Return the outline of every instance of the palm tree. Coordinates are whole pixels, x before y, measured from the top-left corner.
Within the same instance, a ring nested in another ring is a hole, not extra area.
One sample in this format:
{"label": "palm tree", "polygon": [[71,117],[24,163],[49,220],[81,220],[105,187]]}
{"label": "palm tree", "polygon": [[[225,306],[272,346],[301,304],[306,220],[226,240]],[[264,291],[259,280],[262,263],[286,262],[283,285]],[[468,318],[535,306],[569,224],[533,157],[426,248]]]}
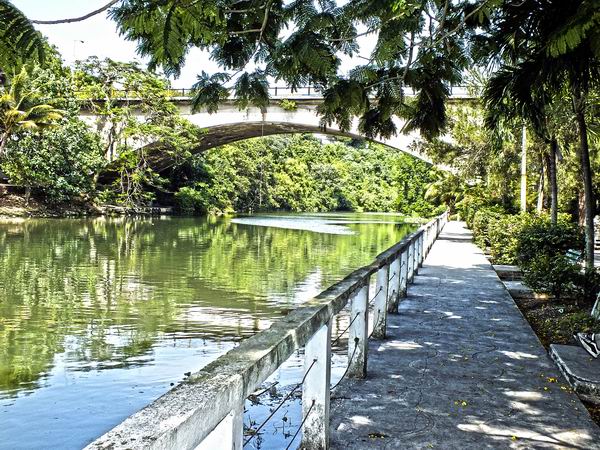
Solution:
{"label": "palm tree", "polygon": [[449,210],[451,214],[454,212],[455,205],[463,200],[468,188],[459,176],[448,172],[441,172],[438,179],[429,184],[425,193],[425,198],[435,203],[445,205]]}
{"label": "palm tree", "polygon": [[9,86],[4,88],[0,93],[0,160],[5,157],[6,149],[6,145],[14,134],[20,131],[38,131],[54,125],[59,120],[63,117],[64,112],[49,105],[44,103],[36,92],[28,89],[29,75],[24,67],[20,73],[13,77]]}
{"label": "palm tree", "polygon": [[549,125],[550,119],[547,109],[553,99],[547,85],[537,79],[539,73],[544,72],[535,66],[535,61],[527,60],[515,65],[504,65],[487,81],[483,94],[483,100],[486,106],[486,126],[493,130],[497,129],[502,120],[514,121],[527,123],[537,136],[548,145],[549,149],[545,156],[551,195],[551,221],[556,225],[558,213],[558,194],[556,172],[556,162],[558,150],[558,142]]}
{"label": "palm tree", "polygon": [[585,114],[588,103],[588,93],[592,87],[600,82],[600,47],[596,44],[600,38],[600,2],[593,0],[549,0],[542,2],[535,0],[505,0],[490,23],[484,41],[489,44],[489,55],[502,61],[517,64],[527,61],[535,71],[534,84],[526,86],[536,90],[543,85],[551,92],[558,94],[565,89],[569,90],[580,140],[579,151],[585,202],[586,265],[593,268],[594,250],[594,231],[593,220],[595,208],[590,161],[587,124]]}

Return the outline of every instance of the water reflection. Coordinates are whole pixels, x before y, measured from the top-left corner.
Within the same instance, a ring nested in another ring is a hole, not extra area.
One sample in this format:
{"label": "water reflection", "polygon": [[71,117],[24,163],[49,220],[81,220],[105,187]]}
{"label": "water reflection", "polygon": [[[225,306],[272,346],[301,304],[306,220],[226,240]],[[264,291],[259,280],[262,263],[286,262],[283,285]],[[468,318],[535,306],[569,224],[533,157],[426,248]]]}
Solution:
{"label": "water reflection", "polygon": [[[77,448],[168,389],[188,371],[198,369],[234,346],[240,340],[265,328],[282,315],[356,267],[369,262],[373,256],[401,238],[413,226],[398,224],[393,216],[355,215],[289,215],[256,217],[193,219],[180,218],[1,221],[0,226],[0,417],[0,446],[8,448]],[[78,433],[72,435],[73,422],[78,424]]]}

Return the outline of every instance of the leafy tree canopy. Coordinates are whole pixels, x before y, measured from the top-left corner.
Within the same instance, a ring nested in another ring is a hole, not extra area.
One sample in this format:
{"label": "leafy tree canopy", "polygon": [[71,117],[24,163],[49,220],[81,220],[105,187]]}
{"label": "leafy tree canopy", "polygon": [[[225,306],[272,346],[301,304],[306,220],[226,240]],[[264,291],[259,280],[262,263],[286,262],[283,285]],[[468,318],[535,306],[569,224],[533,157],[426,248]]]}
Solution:
{"label": "leafy tree canopy", "polygon": [[[468,24],[484,22],[498,0],[487,0],[478,2],[439,0],[352,0],[343,4],[333,1],[296,0],[291,2],[276,0],[124,0],[112,8],[109,14],[118,24],[119,30],[126,38],[137,42],[139,54],[150,58],[150,67],[162,67],[167,75],[178,76],[191,48],[207,50],[222,69],[221,73],[199,75],[194,105],[214,111],[219,100],[232,91],[242,108],[251,105],[263,107],[268,103],[269,80],[282,81],[295,88],[310,84],[322,90],[326,100],[320,110],[323,127],[336,123],[343,129],[350,128],[353,117],[360,117],[360,130],[367,136],[389,136],[398,132],[391,116],[397,115],[407,118],[406,130],[419,129],[427,136],[437,135],[446,123],[444,100],[449,96],[449,85],[459,83],[467,60],[464,38]],[[358,55],[360,36],[376,35],[376,44],[366,61],[346,74],[340,71],[341,57]],[[409,101],[402,96],[405,85],[416,90],[415,101]]]}

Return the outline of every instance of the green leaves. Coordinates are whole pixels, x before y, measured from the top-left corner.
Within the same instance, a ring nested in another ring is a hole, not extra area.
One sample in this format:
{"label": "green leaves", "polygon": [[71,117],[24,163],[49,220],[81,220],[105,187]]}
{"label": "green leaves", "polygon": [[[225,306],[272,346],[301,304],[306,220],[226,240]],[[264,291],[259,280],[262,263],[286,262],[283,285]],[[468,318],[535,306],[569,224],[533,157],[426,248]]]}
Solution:
{"label": "green leaves", "polygon": [[0,0],[0,70],[10,74],[18,71],[23,63],[28,62],[36,62],[43,63],[46,55],[46,44],[45,40],[42,36],[33,26],[26,16],[8,0]]}
{"label": "green leaves", "polygon": [[552,33],[547,44],[547,54],[553,57],[557,57],[574,50],[579,46],[588,38],[593,50],[599,58],[600,56],[600,3],[593,0],[583,0],[579,5],[575,14],[566,21],[566,23]]}
{"label": "green leaves", "polygon": [[35,131],[55,125],[64,115],[65,112],[44,103],[38,91],[32,88],[32,82],[26,69],[22,68],[20,72],[12,80],[11,86],[0,89],[0,160],[3,156],[5,147],[13,135],[21,130]]}
{"label": "green leaves", "polygon": [[240,109],[245,109],[249,106],[255,106],[265,111],[269,103],[269,94],[268,89],[269,85],[265,73],[259,70],[252,73],[243,73],[237,80],[234,87],[235,93],[236,103]]}
{"label": "green leaves", "polygon": [[219,73],[209,76],[206,72],[202,71],[193,87],[194,94],[192,100],[192,106],[194,113],[205,107],[210,114],[215,113],[218,109],[219,103],[228,98],[229,94],[229,90],[221,85],[230,79],[226,73]]}
{"label": "green leaves", "polygon": [[321,126],[326,127],[331,125],[335,122],[343,132],[351,129],[353,116],[358,115],[368,110],[370,105],[368,94],[363,85],[354,80],[346,80],[342,79],[332,86],[327,89],[323,92],[324,102],[317,108],[321,116]]}

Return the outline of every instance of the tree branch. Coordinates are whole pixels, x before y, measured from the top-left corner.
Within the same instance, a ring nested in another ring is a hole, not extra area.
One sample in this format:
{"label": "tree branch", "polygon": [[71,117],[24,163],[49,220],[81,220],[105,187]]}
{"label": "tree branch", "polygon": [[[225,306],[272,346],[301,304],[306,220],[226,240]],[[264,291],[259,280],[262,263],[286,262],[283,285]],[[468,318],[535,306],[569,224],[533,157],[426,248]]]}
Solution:
{"label": "tree branch", "polygon": [[53,20],[31,20],[32,24],[47,25],[51,25],[71,23],[84,21],[107,10],[122,0],[113,0],[108,3],[100,8],[82,16],[74,18]]}

